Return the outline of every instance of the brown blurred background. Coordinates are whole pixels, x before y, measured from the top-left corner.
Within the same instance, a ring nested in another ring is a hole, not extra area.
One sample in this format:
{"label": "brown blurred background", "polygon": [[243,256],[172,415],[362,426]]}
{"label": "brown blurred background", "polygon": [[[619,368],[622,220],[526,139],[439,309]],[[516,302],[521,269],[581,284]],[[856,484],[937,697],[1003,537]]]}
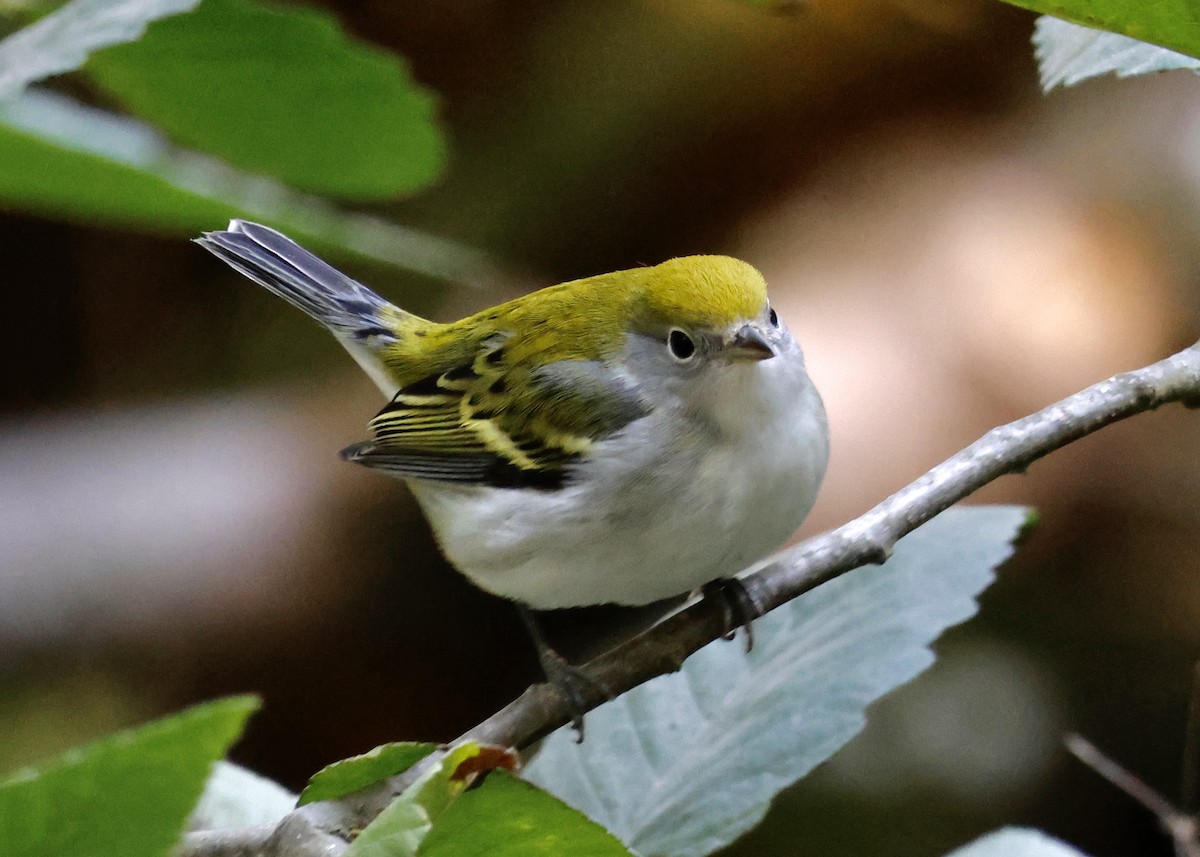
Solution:
{"label": "brown blurred background", "polygon": [[[445,179],[430,193],[375,212],[488,250],[526,272],[514,290],[693,252],[732,252],[762,268],[827,400],[835,449],[827,483],[806,533],[854,516],[988,429],[1112,374],[1162,357],[1200,337],[1200,81],[1188,73],[1096,82],[1042,96],[1029,41],[1033,17],[991,0],[856,0],[757,7],[737,1],[376,3],[330,3],[356,35],[406,54],[419,81],[437,91],[453,154]],[[379,395],[323,331],[180,237],[155,238],[41,220],[0,211],[0,249],[8,280],[0,333],[0,770],[203,698],[248,689],[266,699],[235,759],[296,788],[320,765],[391,739],[447,740],[516,695],[538,672],[512,607],[474,591],[444,566],[402,485],[339,462],[336,450],[362,437]],[[983,600],[981,615],[941,640],[937,666],[872,709],[867,732],[791,792],[730,855],[937,855],[998,824],[1033,823],[1097,855],[1171,853],[1146,813],[1062,753],[1059,733],[1076,728],[1171,798],[1178,798],[1190,674],[1200,643],[1200,414],[1173,407],[1101,432],[972,499],[1036,505],[1043,521]],[[407,307],[445,319],[497,301],[501,294],[351,266],[352,271]]]}

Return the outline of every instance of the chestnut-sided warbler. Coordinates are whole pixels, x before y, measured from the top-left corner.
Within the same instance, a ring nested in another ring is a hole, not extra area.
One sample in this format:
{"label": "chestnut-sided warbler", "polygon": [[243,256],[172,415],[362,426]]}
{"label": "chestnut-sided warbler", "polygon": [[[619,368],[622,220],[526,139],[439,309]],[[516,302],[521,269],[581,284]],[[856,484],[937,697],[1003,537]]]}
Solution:
{"label": "chestnut-sided warbler", "polygon": [[828,434],[823,404],[806,371],[801,349],[769,303],[763,276],[745,262],[722,256],[693,256],[552,286],[445,325],[402,311],[270,228],[234,219],[227,230],[207,233],[198,242],[245,275],[312,316],[330,330],[391,400],[370,424],[375,439],[345,449],[344,458],[406,480],[450,562],[481,588],[541,610],[609,603],[641,605],[693,590],[717,579],[729,578],[783,543],[796,530],[814,502],[828,459]]}

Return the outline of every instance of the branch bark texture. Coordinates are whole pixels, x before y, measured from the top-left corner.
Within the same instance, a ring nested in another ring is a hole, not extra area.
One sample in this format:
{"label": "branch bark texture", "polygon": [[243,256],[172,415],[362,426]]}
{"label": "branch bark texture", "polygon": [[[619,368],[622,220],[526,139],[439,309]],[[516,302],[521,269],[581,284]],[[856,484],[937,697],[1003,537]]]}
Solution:
{"label": "branch bark texture", "polygon": [[[763,614],[858,566],[883,563],[901,537],[1001,475],[1023,472],[1032,462],[1107,425],[1175,401],[1200,408],[1200,346],[1199,342],[1163,361],[1103,381],[1031,415],[994,429],[853,521],[782,552],[743,581],[752,600]],[[413,773],[407,772],[340,800],[306,805],[288,815],[270,837],[260,829],[189,835],[179,853],[181,857],[229,857],[253,854],[269,857],[333,857],[343,851],[350,832],[364,828],[410,781]],[[702,599],[585,665],[588,674],[617,696],[659,675],[678,670],[687,657],[724,634],[724,619],[720,605]],[[553,687],[539,683],[463,735],[462,739],[523,749],[570,721],[570,712]],[[595,687],[586,707],[589,711],[607,700]]]}

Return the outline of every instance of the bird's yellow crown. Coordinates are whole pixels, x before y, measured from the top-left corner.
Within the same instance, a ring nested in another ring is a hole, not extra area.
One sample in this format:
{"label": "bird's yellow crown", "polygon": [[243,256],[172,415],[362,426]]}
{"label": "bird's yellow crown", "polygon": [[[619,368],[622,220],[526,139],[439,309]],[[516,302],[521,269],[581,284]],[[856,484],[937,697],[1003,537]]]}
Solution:
{"label": "bird's yellow crown", "polygon": [[761,274],[748,263],[726,256],[706,255],[674,258],[652,268],[638,269],[645,279],[640,299],[644,313],[635,313],[651,323],[682,326],[699,329],[721,329],[736,322],[755,318],[763,312],[767,299],[766,284]]}

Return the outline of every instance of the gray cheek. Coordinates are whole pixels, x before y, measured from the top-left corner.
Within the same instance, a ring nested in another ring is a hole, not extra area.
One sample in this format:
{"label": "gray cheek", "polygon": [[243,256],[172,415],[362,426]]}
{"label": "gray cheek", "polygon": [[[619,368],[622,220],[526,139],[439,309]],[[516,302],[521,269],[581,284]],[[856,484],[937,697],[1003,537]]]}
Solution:
{"label": "gray cheek", "polygon": [[665,341],[639,334],[631,334],[627,338],[622,362],[626,372],[641,391],[644,399],[649,399],[658,407],[679,401],[684,394],[689,382],[703,369],[704,356],[699,353],[693,362],[682,364],[669,354]]}

